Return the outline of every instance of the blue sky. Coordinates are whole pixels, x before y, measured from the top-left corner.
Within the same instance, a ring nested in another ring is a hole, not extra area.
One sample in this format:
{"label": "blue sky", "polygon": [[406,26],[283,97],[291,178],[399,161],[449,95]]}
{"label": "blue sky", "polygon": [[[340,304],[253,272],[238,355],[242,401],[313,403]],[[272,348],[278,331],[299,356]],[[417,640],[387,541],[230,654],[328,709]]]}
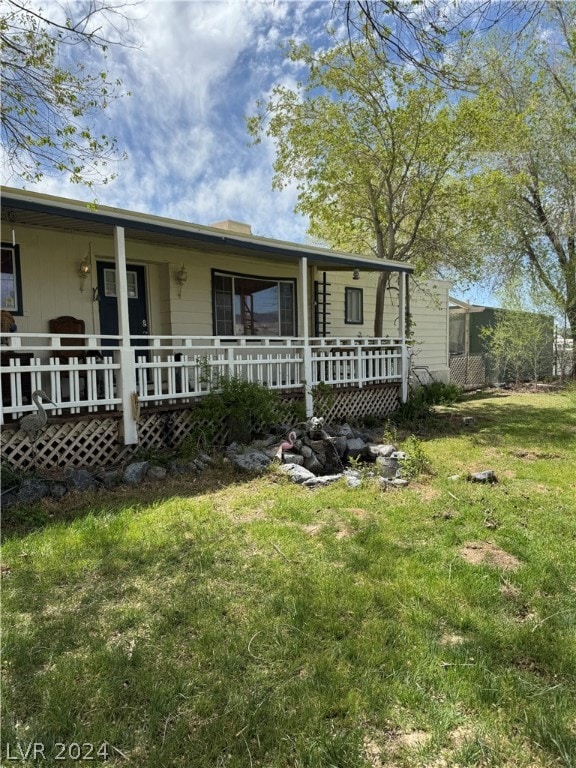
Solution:
{"label": "blue sky", "polygon": [[[257,99],[265,98],[275,84],[295,84],[299,74],[283,55],[281,45],[292,37],[315,44],[323,39],[325,24],[332,19],[332,1],[316,2],[280,0],[143,0],[130,12],[138,18],[133,31],[139,39],[139,48],[110,48],[107,67],[111,76],[121,78],[124,88],[132,94],[111,104],[101,129],[117,137],[120,149],[127,153],[127,159],[117,164],[117,178],[107,185],[89,189],[67,183],[64,179],[47,177],[29,189],[114,206],[206,224],[228,218],[250,223],[255,234],[297,241],[305,241],[306,221],[292,212],[297,198],[293,187],[276,193],[271,188],[274,151],[271,141],[250,147],[244,118],[255,112]],[[17,178],[6,182],[21,187]]]}
{"label": "blue sky", "polygon": [[[291,38],[306,41],[316,47],[327,43],[325,28],[328,23],[346,35],[343,15],[334,15],[332,0],[143,0],[130,10],[139,47],[110,48],[107,65],[111,77],[119,77],[130,95],[111,104],[101,125],[102,131],[117,137],[120,148],[128,157],[117,164],[117,178],[109,184],[91,189],[69,184],[64,178],[46,176],[38,185],[27,185],[30,189],[56,195],[205,224],[229,218],[250,224],[254,234],[305,243],[307,220],[293,212],[296,201],[295,185],[280,191],[272,191],[274,148],[269,139],[251,147],[244,118],[255,112],[257,99],[265,99],[276,84],[294,85],[302,75],[284,55],[281,46]],[[465,296],[478,301],[488,300],[477,290]],[[13,186],[21,186],[19,179],[4,179]]]}

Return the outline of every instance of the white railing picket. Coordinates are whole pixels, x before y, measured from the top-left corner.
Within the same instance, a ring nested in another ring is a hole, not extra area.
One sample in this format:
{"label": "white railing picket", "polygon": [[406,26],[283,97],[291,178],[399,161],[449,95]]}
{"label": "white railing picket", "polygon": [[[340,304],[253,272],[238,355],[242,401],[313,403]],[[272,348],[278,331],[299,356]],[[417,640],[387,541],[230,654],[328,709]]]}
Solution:
{"label": "white railing picket", "polygon": [[[151,404],[188,402],[205,394],[223,377],[237,376],[245,380],[261,383],[274,390],[303,389],[306,355],[311,359],[312,379],[305,385],[313,387],[321,383],[334,387],[362,387],[370,383],[401,382],[403,351],[400,339],[331,337],[309,339],[306,346],[302,338],[246,337],[237,338],[189,336],[149,336],[134,338],[138,343],[137,352],[131,359],[135,365],[138,397],[142,405]],[[117,381],[120,365],[118,338],[88,335],[77,351],[79,355],[88,348],[90,357],[72,357],[65,362],[58,359],[58,351],[64,350],[70,353],[72,335],[52,337],[48,334],[5,335],[8,342],[2,349],[15,353],[7,365],[2,365],[3,404],[1,418],[9,416],[14,420],[35,409],[29,394],[37,389],[45,389],[57,404],[51,413],[60,416],[74,413],[118,410],[121,404]]]}

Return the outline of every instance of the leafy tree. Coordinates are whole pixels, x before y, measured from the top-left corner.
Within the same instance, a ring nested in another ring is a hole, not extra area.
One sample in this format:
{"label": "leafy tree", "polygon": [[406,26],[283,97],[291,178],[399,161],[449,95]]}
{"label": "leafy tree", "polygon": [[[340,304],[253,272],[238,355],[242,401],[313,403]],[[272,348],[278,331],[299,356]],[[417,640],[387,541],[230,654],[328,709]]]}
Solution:
{"label": "leafy tree", "polygon": [[110,78],[104,67],[108,47],[112,44],[128,45],[130,20],[126,14],[129,3],[112,0],[90,0],[68,4],[55,2],[50,4],[50,18],[34,0],[2,0],[0,23],[2,82],[1,128],[4,176],[16,175],[26,181],[37,181],[50,172],[65,173],[72,182],[91,185],[98,181],[106,183],[112,177],[107,171],[108,162],[118,157],[117,141],[94,128],[94,118],[121,95],[121,81]]}
{"label": "leafy tree", "polygon": [[374,48],[383,63],[416,69],[426,76],[450,86],[470,86],[472,82],[461,67],[461,63],[477,40],[493,29],[508,28],[516,38],[537,27],[548,6],[563,7],[567,3],[557,0],[455,0],[347,0],[343,3],[333,0],[334,15],[344,14],[350,38],[365,37],[373,41]]}
{"label": "leafy tree", "polygon": [[[474,67],[482,79],[477,96],[462,106],[470,111],[470,125],[475,127],[478,154],[473,182],[477,195],[476,211],[482,212],[485,235],[483,246],[491,271],[499,281],[522,278],[525,283],[545,290],[558,315],[567,316],[573,339],[576,334],[576,124],[571,106],[571,90],[576,79],[576,60],[568,47],[558,44],[556,56],[551,55],[548,40],[545,51],[540,40],[536,39],[514,50],[498,40],[475,51]],[[576,14],[572,10],[572,25],[576,20]]]}
{"label": "leafy tree", "polygon": [[[261,104],[259,114],[249,119],[247,128],[256,142],[264,135],[274,138],[277,150],[273,186],[281,189],[293,179],[298,183],[298,201],[296,210],[309,217],[309,234],[337,248],[387,259],[413,262],[422,271],[443,262],[462,267],[469,264],[474,231],[462,200],[466,198],[467,180],[459,175],[465,168],[468,146],[457,108],[448,102],[441,88],[424,81],[416,72],[383,69],[370,44],[360,43],[351,46],[342,43],[316,55],[307,45],[290,47],[291,60],[308,68],[308,82],[297,90],[278,85],[267,103]],[[379,282],[374,333],[381,336],[386,278],[383,272]]]}
{"label": "leafy tree", "polygon": [[552,360],[554,327],[552,318],[544,315],[518,310],[503,310],[496,313],[495,326],[482,328],[481,334],[487,343],[490,356],[495,364],[500,381],[512,376],[517,384],[529,376],[535,384],[549,367]]}
{"label": "leafy tree", "polygon": [[495,292],[500,305],[507,308],[495,313],[495,321],[492,325],[484,327],[480,331],[488,349],[488,354],[492,361],[501,381],[512,378],[518,383],[529,378],[536,382],[551,369],[554,353],[554,317],[550,314],[546,314],[546,308],[550,306],[546,294],[542,292],[539,286],[530,287],[525,284],[521,274],[515,274]]}

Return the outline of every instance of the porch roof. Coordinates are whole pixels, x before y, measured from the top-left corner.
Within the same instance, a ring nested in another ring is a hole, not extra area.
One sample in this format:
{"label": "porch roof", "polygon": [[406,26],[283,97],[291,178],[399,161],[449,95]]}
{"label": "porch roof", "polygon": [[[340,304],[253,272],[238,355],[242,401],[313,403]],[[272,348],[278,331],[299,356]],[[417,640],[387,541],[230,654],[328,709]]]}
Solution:
{"label": "porch roof", "polygon": [[11,188],[3,187],[1,219],[6,227],[25,225],[54,229],[96,236],[112,236],[114,227],[124,227],[126,239],[160,245],[230,254],[245,255],[255,258],[294,261],[306,256],[309,264],[318,268],[331,271],[357,269],[366,271],[413,272],[413,267],[407,263],[355,256],[329,249],[250,235],[229,232],[221,229],[145,214],[72,200]]}

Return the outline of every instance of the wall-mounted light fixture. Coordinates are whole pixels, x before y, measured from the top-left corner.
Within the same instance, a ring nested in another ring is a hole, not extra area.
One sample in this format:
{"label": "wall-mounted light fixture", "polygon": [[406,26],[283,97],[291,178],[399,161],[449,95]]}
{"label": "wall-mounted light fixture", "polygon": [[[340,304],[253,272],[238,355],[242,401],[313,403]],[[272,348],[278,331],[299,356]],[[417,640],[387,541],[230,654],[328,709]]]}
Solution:
{"label": "wall-mounted light fixture", "polygon": [[85,287],[86,280],[89,276],[91,272],[92,256],[92,246],[90,241],[88,248],[88,253],[86,258],[83,258],[81,262],[78,267],[78,275],[80,279],[80,291],[83,292]]}
{"label": "wall-mounted light fixture", "polygon": [[83,292],[84,290],[85,282],[89,275],[91,270],[90,263],[84,260],[80,264],[78,270],[78,274],[80,278],[80,291]]}
{"label": "wall-mounted light fixture", "polygon": [[355,269],[353,272],[353,279],[355,280],[359,280],[360,278],[360,273],[359,269]]}
{"label": "wall-mounted light fixture", "polygon": [[175,275],[175,280],[179,287],[178,293],[180,299],[181,298],[182,286],[187,282],[188,276],[187,272],[183,264],[180,269]]}

